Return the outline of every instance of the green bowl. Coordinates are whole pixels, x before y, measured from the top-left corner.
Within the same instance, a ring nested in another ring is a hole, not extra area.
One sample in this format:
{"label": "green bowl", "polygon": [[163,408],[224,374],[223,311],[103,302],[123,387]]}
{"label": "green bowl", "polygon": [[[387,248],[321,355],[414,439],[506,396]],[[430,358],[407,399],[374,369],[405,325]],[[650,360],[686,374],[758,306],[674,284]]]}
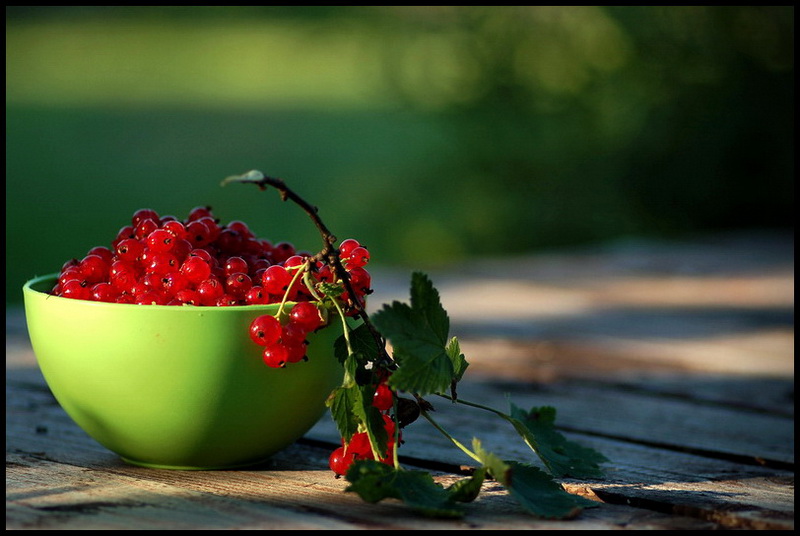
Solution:
{"label": "green bowl", "polygon": [[290,364],[280,369],[269,368],[262,362],[260,348],[249,339],[248,330],[251,321],[259,315],[277,312],[277,305],[210,307],[113,304],[58,297],[47,294],[56,282],[56,274],[33,279],[23,286],[26,319],[33,350],[47,384],[63,409],[88,435],[129,463],[142,466],[173,469],[220,469],[258,464],[302,437],[324,414],[326,397],[342,380],[343,370],[333,354],[333,342],[341,332],[338,321],[309,336],[308,361]]}

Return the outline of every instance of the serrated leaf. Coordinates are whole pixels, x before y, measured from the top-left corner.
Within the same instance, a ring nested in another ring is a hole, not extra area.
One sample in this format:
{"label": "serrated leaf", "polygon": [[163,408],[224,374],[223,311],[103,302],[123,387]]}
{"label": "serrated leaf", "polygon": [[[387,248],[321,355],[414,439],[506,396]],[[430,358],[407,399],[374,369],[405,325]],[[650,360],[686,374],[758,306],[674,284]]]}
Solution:
{"label": "serrated leaf", "polygon": [[528,511],[538,517],[550,519],[567,519],[575,517],[584,508],[598,506],[594,502],[579,496],[569,493],[547,473],[531,465],[510,461],[508,475],[509,481],[503,484],[512,496]]}
{"label": "serrated leaf", "polygon": [[[369,329],[364,323],[349,331],[349,335],[350,343],[356,364],[363,367],[366,363],[373,360],[378,355],[378,347],[376,342]],[[347,342],[343,334],[334,341],[334,354],[340,363],[346,363],[346,360],[349,356]],[[351,371],[354,376],[356,371]]]}
{"label": "serrated leaf", "polygon": [[537,517],[551,519],[566,519],[574,517],[584,508],[597,506],[597,504],[582,497],[568,493],[547,473],[533,466],[512,461],[504,461],[495,455],[482,449],[479,439],[473,439],[473,450],[484,465],[491,476],[507,489],[510,495],[516,499],[524,509]]}
{"label": "serrated leaf", "polygon": [[344,292],[344,288],[342,284],[338,284],[321,282],[316,285],[317,289],[322,293],[331,298],[335,297],[339,297]]}
{"label": "serrated leaf", "polygon": [[440,301],[440,296],[438,291],[427,276],[420,272],[414,272],[412,275],[410,296],[412,308],[422,314],[426,320],[426,324],[430,327],[433,332],[437,334],[443,344],[447,339],[449,331],[449,318]]}
{"label": "serrated leaf", "polygon": [[460,502],[472,502],[478,497],[487,472],[485,467],[480,467],[469,477],[457,481],[448,487],[447,490],[450,494],[452,500]]}
{"label": "serrated leaf", "polygon": [[452,500],[451,494],[442,486],[434,481],[429,473],[421,471],[410,471],[399,469],[371,460],[361,460],[354,463],[346,474],[346,479],[351,483],[344,491],[357,493],[365,502],[376,503],[387,498],[398,499],[416,511],[430,517],[461,518],[465,512]]}
{"label": "serrated leaf", "polygon": [[353,384],[347,387],[341,386],[336,388],[328,399],[327,404],[330,409],[330,413],[340,435],[348,443],[354,434],[363,430],[367,432],[371,443],[380,454],[387,451],[388,437],[381,412],[372,405],[371,390],[366,386],[360,386]]}
{"label": "serrated leaf", "polygon": [[599,464],[609,461],[606,457],[593,449],[581,445],[569,440],[556,430],[554,425],[556,412],[555,408],[547,406],[533,408],[527,412],[511,403],[510,415],[513,426],[526,442],[542,460],[547,468],[557,477],[596,478],[603,476],[603,471]]}
{"label": "serrated leaf", "polygon": [[421,395],[445,391],[456,377],[453,361],[447,351],[449,324],[449,319],[446,312],[441,305],[438,292],[427,277],[416,271],[412,276],[411,291],[411,305],[395,301],[372,315],[371,319],[383,336],[391,341],[394,351],[394,356],[399,366],[389,379],[389,385],[396,390],[411,392]]}
{"label": "serrated leaf", "polygon": [[460,345],[456,337],[453,337],[448,344],[446,348],[446,352],[452,363],[454,372],[454,377],[455,381],[460,381],[469,365],[460,349]]}
{"label": "serrated leaf", "polygon": [[360,420],[357,416],[357,412],[355,408],[360,405],[360,395],[357,386],[353,385],[349,387],[338,387],[334,389],[327,401],[331,416],[341,437],[349,440],[358,430]]}
{"label": "serrated leaf", "polygon": [[384,422],[383,417],[380,411],[372,405],[372,392],[365,387],[361,387],[361,399],[362,405],[358,414],[366,428],[371,443],[375,448],[378,453],[386,453],[388,444],[388,434],[384,426]]}

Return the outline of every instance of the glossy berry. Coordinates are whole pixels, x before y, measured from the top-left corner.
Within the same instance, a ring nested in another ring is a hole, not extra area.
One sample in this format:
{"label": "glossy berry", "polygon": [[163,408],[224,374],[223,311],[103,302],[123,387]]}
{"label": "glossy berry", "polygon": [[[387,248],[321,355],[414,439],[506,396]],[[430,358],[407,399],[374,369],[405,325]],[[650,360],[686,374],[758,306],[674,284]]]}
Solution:
{"label": "glossy berry", "polygon": [[197,206],[190,210],[187,221],[192,221],[200,219],[204,217],[213,217],[212,211],[211,207],[207,206]]}
{"label": "glossy berry", "polygon": [[152,219],[147,218],[139,222],[134,228],[134,237],[140,240],[145,240],[149,235],[151,233],[159,228],[159,224]]}
{"label": "glossy berry", "polygon": [[289,242],[279,242],[272,247],[271,254],[274,263],[281,264],[289,258],[296,254],[296,250],[293,244]]}
{"label": "glossy berry", "polygon": [[261,346],[267,346],[277,343],[281,336],[282,331],[282,327],[278,319],[270,315],[262,315],[252,320],[249,330],[250,338],[257,344]]}
{"label": "glossy berry", "polygon": [[173,235],[177,239],[184,239],[187,237],[187,233],[185,225],[181,222],[176,220],[171,220],[163,223],[162,228]]}
{"label": "glossy berry", "polygon": [[190,282],[197,284],[207,279],[211,274],[211,268],[208,262],[198,256],[189,256],[183,263],[181,266],[180,271]]}
{"label": "glossy berry", "polygon": [[372,405],[382,411],[386,411],[392,408],[394,401],[394,396],[390,388],[384,383],[380,383],[377,387],[373,397]]}
{"label": "glossy berry", "polygon": [[134,238],[125,238],[118,243],[116,250],[117,257],[121,260],[129,262],[137,262],[141,257],[146,247],[138,240]]}
{"label": "glossy berry", "polygon": [[349,270],[356,267],[362,267],[369,263],[370,255],[367,249],[361,246],[359,246],[352,250],[351,254],[347,257],[346,262],[347,269]]}
{"label": "glossy berry", "polygon": [[148,219],[155,221],[160,221],[159,215],[156,211],[152,209],[144,208],[145,209],[140,209],[134,212],[133,217],[132,215],[131,223],[134,228],[140,223],[145,220]]}
{"label": "glossy berry", "polygon": [[290,316],[291,322],[298,326],[307,332],[311,332],[320,327],[322,321],[319,310],[313,303],[306,301],[295,304],[290,311]]}
{"label": "glossy berry", "polygon": [[196,288],[201,297],[201,302],[205,305],[216,305],[217,301],[226,293],[222,283],[217,278],[209,277],[198,284]]}
{"label": "glossy berry", "polygon": [[91,287],[91,299],[94,301],[113,303],[119,295],[120,293],[111,283],[105,282],[99,282]]}
{"label": "glossy berry", "polygon": [[251,305],[259,305],[268,304],[270,299],[269,293],[268,293],[259,285],[257,286],[252,286],[246,293],[244,297],[246,304]]}
{"label": "glossy berry", "polygon": [[249,271],[249,266],[246,260],[239,256],[231,256],[225,261],[224,266],[224,272],[226,276],[231,275],[235,273],[243,273],[247,274]]}
{"label": "glossy berry", "polygon": [[176,236],[168,230],[161,228],[156,228],[146,236],[146,242],[147,246],[151,251],[162,252],[168,252],[175,246]]}
{"label": "glossy berry", "polygon": [[262,356],[265,364],[270,367],[275,368],[280,368],[284,367],[288,361],[289,356],[287,348],[283,345],[279,343],[275,343],[264,348]]}
{"label": "glossy berry", "polygon": [[281,265],[272,265],[265,270],[262,279],[262,285],[265,290],[271,294],[275,295],[279,295],[284,293],[291,282],[292,278],[291,274]]}
{"label": "glossy berry", "polygon": [[346,239],[341,242],[339,248],[341,258],[350,258],[352,251],[361,246],[361,244],[357,240],[353,239]]}
{"label": "glossy berry", "polygon": [[83,258],[78,265],[78,269],[83,278],[88,282],[93,283],[104,281],[108,276],[110,268],[110,264],[99,255],[90,254]]}
{"label": "glossy berry", "polygon": [[225,291],[233,296],[242,297],[249,291],[252,286],[252,279],[245,273],[235,273],[228,276],[225,280]]}
{"label": "glossy berry", "polygon": [[355,459],[355,454],[348,454],[344,447],[339,447],[332,452],[329,458],[329,467],[338,477],[346,474]]}
{"label": "glossy berry", "polygon": [[286,351],[286,359],[288,363],[296,363],[305,359],[306,357],[307,344],[303,341],[293,340],[295,341],[289,341],[281,342]]}

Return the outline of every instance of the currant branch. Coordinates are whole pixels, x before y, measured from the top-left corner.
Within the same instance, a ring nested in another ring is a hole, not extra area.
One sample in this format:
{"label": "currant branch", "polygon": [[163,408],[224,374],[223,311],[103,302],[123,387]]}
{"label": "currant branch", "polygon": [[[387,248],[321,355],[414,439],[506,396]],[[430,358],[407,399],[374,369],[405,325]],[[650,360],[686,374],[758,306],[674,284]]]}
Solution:
{"label": "currant branch", "polygon": [[[457,517],[462,513],[453,503],[471,501],[477,496],[485,474],[489,475],[505,487],[532,513],[539,516],[566,518],[590,504],[567,493],[552,477],[593,477],[602,475],[599,464],[607,460],[599,453],[567,440],[554,427],[555,409],[548,406],[525,411],[512,404],[509,413],[455,397],[455,387],[468,366],[457,339],[449,336],[449,318],[440,301],[438,292],[424,273],[412,274],[410,305],[396,301],[369,316],[351,280],[352,256],[345,252],[347,267],[343,263],[341,251],[334,246],[336,239],[319,216],[317,207],[307,202],[282,181],[255,170],[242,175],[227,177],[222,185],[234,182],[254,184],[263,190],[273,186],[284,201],[292,201],[306,212],[320,232],[324,248],[292,269],[296,270],[290,287],[301,278],[314,298],[323,302],[310,271],[319,269],[317,263],[325,263],[341,286],[319,283],[320,293],[328,298],[342,319],[343,335],[334,346],[334,352],[345,368],[345,382],[331,393],[328,403],[344,444],[332,453],[329,464],[337,475],[344,475],[351,484],[345,491],[354,491],[370,503],[389,497],[398,498],[427,515]],[[490,412],[508,422],[544,463],[548,473],[525,463],[506,461],[483,449],[476,437],[470,450],[450,434],[431,416],[432,405],[421,396],[433,394],[456,403]],[[473,476],[445,489],[434,482],[428,473],[403,470],[398,460],[398,447],[401,442],[400,429],[421,415],[459,449],[480,464]],[[345,315],[353,315],[362,321],[360,326],[350,329]],[[389,356],[386,345],[391,340],[394,357]],[[413,398],[396,396],[401,392],[410,394]],[[379,396],[381,387],[389,398]],[[340,299],[347,292],[348,300]]]}
{"label": "currant branch", "polygon": [[370,320],[363,303],[354,291],[349,274],[342,263],[340,252],[334,245],[337,240],[336,236],[332,233],[319,216],[319,208],[307,201],[297,193],[286,185],[282,179],[268,176],[257,170],[252,170],[244,174],[229,176],[221,182],[222,186],[235,182],[253,184],[263,191],[271,186],[278,191],[282,201],[291,201],[297,205],[309,216],[321,235],[323,246],[321,250],[310,258],[310,261],[326,261],[331,268],[336,278],[341,281],[346,292],[352,299],[352,305],[357,315],[369,329],[375,341],[379,351],[378,362],[390,367],[393,362],[386,350],[386,341],[380,334]]}

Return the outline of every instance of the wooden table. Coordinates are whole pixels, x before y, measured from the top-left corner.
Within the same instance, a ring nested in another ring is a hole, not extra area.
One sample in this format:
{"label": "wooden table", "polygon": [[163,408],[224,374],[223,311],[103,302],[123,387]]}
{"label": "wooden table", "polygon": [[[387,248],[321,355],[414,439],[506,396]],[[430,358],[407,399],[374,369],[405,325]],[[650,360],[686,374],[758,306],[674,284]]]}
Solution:
{"label": "wooden table", "polygon": [[[485,481],[481,496],[460,520],[426,519],[390,499],[374,505],[343,491],[347,484],[327,469],[327,457],[339,439],[327,415],[302,439],[264,465],[246,470],[181,472],[130,467],[84,434],[58,406],[37,369],[20,308],[7,309],[6,528],[11,529],[742,529],[792,529],[794,525],[794,431],[793,242],[790,236],[744,235],[673,244],[629,243],[600,249],[475,262],[467,266],[429,272],[441,295],[470,366],[458,392],[461,397],[506,410],[506,394],[519,406],[551,405],[557,408],[559,429],[569,438],[599,450],[609,458],[603,480],[564,480],[566,490],[595,500],[597,505],[566,521],[539,520],[523,512],[495,482]],[[407,468],[428,468],[442,484],[456,480],[471,463],[422,420],[406,428],[401,460]],[[534,462],[530,453],[511,431],[490,417],[439,401],[436,417],[467,443],[476,434],[499,455]],[[377,290],[370,303],[379,305],[393,299],[407,300],[407,271],[373,269]]]}

